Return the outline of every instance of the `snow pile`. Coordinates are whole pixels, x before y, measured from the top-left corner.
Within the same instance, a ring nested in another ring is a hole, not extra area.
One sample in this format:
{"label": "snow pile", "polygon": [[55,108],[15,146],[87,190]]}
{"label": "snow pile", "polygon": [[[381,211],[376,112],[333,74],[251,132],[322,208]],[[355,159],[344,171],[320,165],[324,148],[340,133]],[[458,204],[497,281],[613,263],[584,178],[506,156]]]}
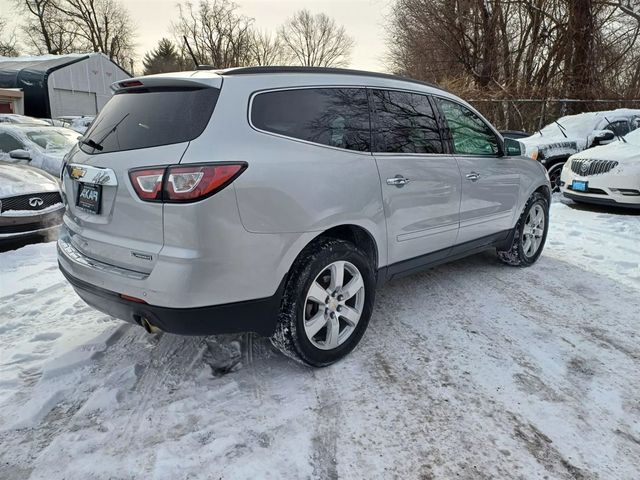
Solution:
{"label": "snow pile", "polygon": [[500,265],[491,253],[482,254],[394,282],[378,292],[376,309],[360,347],[342,362],[319,371],[305,368],[272,351],[267,341],[248,335],[209,337],[148,336],[141,328],[111,320],[83,304],[57,271],[54,244],[29,246],[0,256],[0,479],[137,479],[460,478],[599,478],[636,479],[640,458],[640,342],[638,326],[640,279],[639,252],[640,216],[607,213],[604,209],[580,210],[558,202],[553,204],[548,246],[538,265],[524,270]]}

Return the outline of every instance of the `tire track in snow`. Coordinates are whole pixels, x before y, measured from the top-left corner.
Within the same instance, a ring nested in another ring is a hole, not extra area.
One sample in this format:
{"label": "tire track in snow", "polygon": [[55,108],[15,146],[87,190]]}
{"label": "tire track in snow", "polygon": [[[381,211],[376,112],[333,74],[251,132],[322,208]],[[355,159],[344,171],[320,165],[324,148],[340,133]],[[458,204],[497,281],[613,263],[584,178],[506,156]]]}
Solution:
{"label": "tire track in snow", "polygon": [[311,372],[315,380],[317,404],[313,409],[315,416],[315,423],[312,441],[313,450],[311,460],[314,478],[319,479],[335,480],[339,479],[337,461],[338,447],[339,427],[343,413],[339,396],[335,387],[335,381],[332,367]]}
{"label": "tire track in snow", "polygon": [[[448,357],[454,357],[448,345],[438,344],[440,350],[447,353],[445,358],[436,358],[422,367],[414,360],[425,357],[425,349],[436,340],[424,336],[421,332],[428,329],[428,320],[419,323],[403,321],[407,317],[397,303],[382,301],[383,311],[376,310],[376,320],[373,329],[368,335],[367,355],[377,356],[375,375],[387,386],[393,384],[407,393],[401,397],[414,398],[424,396],[426,405],[417,406],[405,405],[399,409],[414,411],[417,416],[421,416],[420,407],[429,409],[428,423],[436,427],[440,425],[449,434],[459,438],[460,444],[467,433],[464,428],[462,432],[453,426],[461,421],[459,411],[475,411],[476,415],[490,418],[496,432],[501,432],[513,441],[527,445],[523,439],[529,439],[531,430],[521,426],[529,424],[515,412],[511,412],[480,386],[475,384]],[[478,334],[472,314],[476,309],[478,289],[469,288],[467,279],[444,267],[421,275],[412,286],[426,285],[440,297],[428,314],[432,318],[455,318],[456,322],[447,327],[473,335]],[[422,467],[427,475],[440,469],[444,477],[472,474],[473,478],[489,478],[497,473],[499,477],[512,476],[518,467],[518,459],[500,458],[500,463],[494,458],[468,458],[466,453],[461,453],[456,466],[438,467],[438,459],[447,455],[447,443],[438,438],[439,434],[434,437],[422,438],[423,443],[434,445],[423,461]],[[574,465],[550,443],[546,442],[535,449],[527,449],[542,472],[552,473],[557,478],[575,479],[590,478],[582,469]],[[399,357],[383,343],[379,344],[376,330],[380,329],[406,347]],[[396,298],[402,298],[409,294],[406,284],[391,285],[387,287],[400,292]],[[467,306],[452,314],[447,308],[452,303]],[[480,433],[472,430],[471,435],[477,438]],[[456,393],[452,398],[449,393],[451,387]],[[408,309],[416,310],[415,305],[408,305]],[[408,303],[419,303],[413,300]]]}

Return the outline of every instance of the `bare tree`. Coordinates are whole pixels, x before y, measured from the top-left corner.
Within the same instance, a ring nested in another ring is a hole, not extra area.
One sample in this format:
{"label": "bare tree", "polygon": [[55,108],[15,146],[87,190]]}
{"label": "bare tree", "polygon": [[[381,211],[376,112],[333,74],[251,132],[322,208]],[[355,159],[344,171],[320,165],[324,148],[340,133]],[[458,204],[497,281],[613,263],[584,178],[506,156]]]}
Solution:
{"label": "bare tree", "polygon": [[16,46],[17,42],[15,33],[9,29],[8,24],[6,20],[0,17],[0,56],[18,56],[18,51]]}
{"label": "bare tree", "polygon": [[248,65],[251,55],[250,50],[252,39],[252,27],[253,19],[237,13],[237,5],[227,0],[202,0],[197,4],[187,2],[183,4],[178,4],[179,16],[178,20],[173,26],[174,33],[182,48],[185,55],[183,37],[186,37],[198,62],[202,64],[210,64],[217,68],[225,68]]}
{"label": "bare tree", "polygon": [[272,35],[268,32],[264,31],[253,31],[250,46],[250,63],[253,65],[281,65],[286,63],[286,56],[281,38],[277,35]]}
{"label": "bare tree", "polygon": [[617,3],[618,8],[626,14],[634,18],[640,23],[640,0],[618,0]]}
{"label": "bare tree", "polygon": [[[495,99],[495,111],[484,111],[496,123],[507,125],[512,99],[527,98],[571,97],[584,100],[599,98],[637,98],[640,93],[640,25],[636,18],[624,10],[640,5],[640,0],[396,0],[388,29],[388,63],[394,71],[417,78],[434,81],[468,98]],[[517,110],[518,118],[528,121],[532,116]],[[545,112],[536,114],[544,118]]]}
{"label": "bare tree", "polygon": [[24,7],[27,14],[24,30],[30,44],[40,53],[61,54],[75,52],[102,52],[111,59],[124,64],[133,56],[134,28],[126,8],[116,0],[15,0]]}
{"label": "bare tree", "polygon": [[39,54],[61,54],[70,53],[76,50],[77,30],[68,20],[65,15],[56,8],[58,0],[16,0],[15,4],[26,15],[22,27],[26,42]]}
{"label": "bare tree", "polygon": [[585,97],[626,80],[626,74],[619,74],[631,66],[635,66],[640,56],[637,52],[639,25],[606,0],[397,0],[389,27],[389,64],[396,72],[443,83],[453,83],[515,94],[543,94],[547,92]]}
{"label": "bare tree", "polygon": [[126,8],[116,0],[64,0],[54,4],[56,9],[65,16],[71,30],[76,32],[81,48],[91,51],[104,53],[111,59],[123,63],[133,55],[133,41],[134,33],[133,26]]}
{"label": "bare tree", "polygon": [[346,32],[345,28],[336,24],[333,19],[322,13],[314,15],[307,10],[301,10],[294,14],[279,30],[279,36],[292,62],[305,66],[320,66],[327,67],[348,65],[350,53],[354,45],[354,40]]}

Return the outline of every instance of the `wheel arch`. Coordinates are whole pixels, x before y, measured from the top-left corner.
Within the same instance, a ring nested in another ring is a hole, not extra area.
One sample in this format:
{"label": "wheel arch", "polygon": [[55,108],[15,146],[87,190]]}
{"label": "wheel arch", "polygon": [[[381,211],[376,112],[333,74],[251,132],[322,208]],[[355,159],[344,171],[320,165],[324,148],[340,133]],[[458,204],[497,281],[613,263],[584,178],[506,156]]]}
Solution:
{"label": "wheel arch", "polygon": [[551,201],[551,192],[549,186],[545,185],[540,185],[539,187],[535,189],[532,193],[540,193],[544,195],[550,207]]}
{"label": "wheel arch", "polygon": [[361,226],[353,224],[343,224],[331,228],[321,233],[312,240],[309,244],[314,242],[321,238],[335,238],[347,241],[361,248],[371,260],[372,267],[377,270],[379,263],[379,249],[376,241],[373,235],[366,229]]}
{"label": "wheel arch", "polygon": [[293,267],[301,257],[309,246],[322,239],[333,238],[347,241],[357,246],[363,250],[371,260],[371,264],[374,271],[380,269],[381,253],[383,262],[385,260],[384,255],[385,251],[380,248],[385,248],[383,243],[381,246],[380,243],[372,232],[363,226],[351,223],[347,223],[334,226],[317,233],[312,237],[307,237],[302,243],[298,243],[295,248],[294,254],[288,262],[282,283],[286,283]]}

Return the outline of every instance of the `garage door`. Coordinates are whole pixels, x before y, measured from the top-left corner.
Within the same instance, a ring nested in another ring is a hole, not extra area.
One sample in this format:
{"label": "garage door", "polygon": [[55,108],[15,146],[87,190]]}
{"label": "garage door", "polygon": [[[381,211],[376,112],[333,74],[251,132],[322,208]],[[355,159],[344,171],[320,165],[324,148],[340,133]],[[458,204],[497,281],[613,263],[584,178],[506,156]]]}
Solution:
{"label": "garage door", "polygon": [[92,92],[75,91],[53,88],[53,98],[50,98],[51,112],[53,117],[72,115],[93,115],[97,114],[97,109],[96,94]]}

